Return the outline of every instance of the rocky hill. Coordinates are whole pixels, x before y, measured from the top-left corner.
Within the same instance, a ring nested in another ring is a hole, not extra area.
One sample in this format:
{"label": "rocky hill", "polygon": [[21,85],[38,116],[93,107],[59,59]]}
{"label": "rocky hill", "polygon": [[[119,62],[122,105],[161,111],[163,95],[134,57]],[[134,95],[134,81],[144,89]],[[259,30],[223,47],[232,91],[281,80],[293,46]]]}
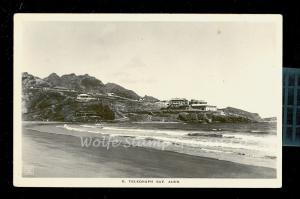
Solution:
{"label": "rocky hill", "polygon": [[36,121],[55,121],[74,122],[76,121],[81,122],[85,122],[103,120],[111,120],[115,119],[114,113],[110,107],[106,104],[101,101],[95,101],[87,103],[81,103],[75,100],[75,96],[70,93],[66,93],[49,90],[42,90],[34,89],[24,93],[22,99],[23,108],[22,110],[23,120]]}
{"label": "rocky hill", "polygon": [[250,120],[260,122],[262,121],[262,118],[258,115],[260,114],[248,112],[243,110],[231,107],[226,107],[228,108],[220,109],[221,110],[227,115],[232,116],[239,116],[247,118]]}
{"label": "rocky hill", "polygon": [[103,90],[104,84],[99,80],[94,77],[87,75],[89,74],[81,75],[75,75],[74,73],[70,74],[62,75],[60,78],[57,74],[53,73],[48,76],[43,80],[49,83],[54,87],[55,86],[59,86],[64,87],[75,90],[87,92],[101,92],[102,94]]}
{"label": "rocky hill", "polygon": [[[146,95],[142,98],[133,91],[114,83],[109,83],[105,84],[100,80],[87,74],[83,75],[69,74],[60,76],[54,73],[43,79],[24,72],[22,78],[23,91],[22,100],[22,111],[24,120],[68,121],[93,122],[100,120],[120,120],[143,121],[147,120],[154,121],[178,121],[203,123],[220,122],[260,122],[265,121],[256,113],[251,113],[237,108],[229,107],[213,112],[195,112],[187,110],[162,110],[158,103],[159,100],[154,97]],[[76,98],[79,93],[93,93],[94,100],[83,102],[77,101]],[[61,87],[68,88],[63,90]],[[109,93],[115,93],[112,95]]]}
{"label": "rocky hill", "polygon": [[50,87],[51,85],[50,83],[38,77],[32,75],[26,72],[24,73],[22,73],[22,86],[23,88],[38,87]]}
{"label": "rocky hill", "polygon": [[34,76],[26,72],[22,74],[22,78],[23,88],[36,87],[63,87],[77,91],[82,92],[110,93],[113,93],[119,96],[127,98],[137,100],[141,97],[133,91],[125,88],[117,84],[111,83],[103,84],[103,82],[94,77],[87,74],[83,75],[77,75],[73,73],[59,76],[55,73],[50,74],[49,76],[43,79]]}
{"label": "rocky hill", "polygon": [[156,102],[160,101],[160,100],[156,98],[151,96],[145,95],[146,96],[142,97],[142,100],[146,102],[153,102],[151,103]]}
{"label": "rocky hill", "polygon": [[119,96],[127,98],[136,100],[140,99],[140,96],[135,93],[134,91],[126,89],[119,85],[114,83],[108,83],[103,86],[103,91],[106,93],[113,93]]}

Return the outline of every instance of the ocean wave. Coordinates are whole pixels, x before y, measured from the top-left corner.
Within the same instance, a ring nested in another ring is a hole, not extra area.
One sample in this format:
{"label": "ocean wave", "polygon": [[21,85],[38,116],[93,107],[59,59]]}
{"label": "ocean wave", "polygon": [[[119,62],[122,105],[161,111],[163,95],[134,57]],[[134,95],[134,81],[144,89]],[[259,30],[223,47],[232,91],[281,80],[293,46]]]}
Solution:
{"label": "ocean wave", "polygon": [[65,124],[62,126],[57,126],[55,127],[62,128],[63,128],[67,130],[73,131],[86,132],[86,130],[79,128],[70,127],[69,125]]}
{"label": "ocean wave", "polygon": [[201,151],[209,152],[216,153],[226,153],[231,154],[235,152],[226,151],[211,149],[201,148]]}
{"label": "ocean wave", "polygon": [[66,124],[62,125],[64,126],[57,126],[55,127],[63,128],[70,131],[84,132],[93,133],[99,134],[103,134],[102,132],[94,130],[88,130],[80,128],[72,127]]}
{"label": "ocean wave", "polygon": [[97,128],[97,126],[85,125],[80,125],[81,127],[90,128]]}
{"label": "ocean wave", "polygon": [[171,122],[173,121],[168,122],[160,121],[150,121],[148,122],[133,122],[131,123],[140,124],[174,124],[183,123],[181,122],[177,122],[175,121]]}
{"label": "ocean wave", "polygon": [[240,140],[244,142],[248,142],[265,143],[276,143],[276,136],[268,135],[261,136],[255,135],[239,134],[233,134],[228,133],[221,135],[226,138],[231,138]]}
{"label": "ocean wave", "polygon": [[253,133],[262,134],[267,134],[272,133],[274,132],[270,132],[258,130],[251,130],[247,132]]}
{"label": "ocean wave", "polygon": [[163,134],[173,136],[183,136],[188,134],[188,132],[186,131],[175,130],[171,131],[167,130],[162,130],[144,129],[127,128],[109,127],[103,127],[103,130],[121,131],[128,132],[136,132],[146,134]]}
{"label": "ocean wave", "polygon": [[[261,151],[269,152],[273,147],[277,140],[270,137],[266,138],[266,136],[258,136],[232,133],[226,133],[224,134],[218,133],[196,132],[180,131],[154,130],[142,129],[122,128],[110,127],[105,127],[101,129],[96,130],[88,126],[72,127],[66,124],[59,127],[74,131],[94,133],[107,135],[111,137],[121,137],[133,139],[144,140],[149,139],[156,141],[174,144],[175,145],[183,145],[192,147],[209,148],[216,148],[218,151],[220,148],[250,150]],[[207,139],[196,139],[192,138],[198,136],[203,137],[207,137]],[[227,140],[222,139],[217,139],[219,138],[231,138]],[[111,132],[108,130],[120,132],[119,133],[113,132]],[[120,133],[122,131],[125,133]]]}
{"label": "ocean wave", "polygon": [[224,136],[222,134],[210,133],[189,133],[186,135],[191,136],[195,136],[210,137],[221,138]]}

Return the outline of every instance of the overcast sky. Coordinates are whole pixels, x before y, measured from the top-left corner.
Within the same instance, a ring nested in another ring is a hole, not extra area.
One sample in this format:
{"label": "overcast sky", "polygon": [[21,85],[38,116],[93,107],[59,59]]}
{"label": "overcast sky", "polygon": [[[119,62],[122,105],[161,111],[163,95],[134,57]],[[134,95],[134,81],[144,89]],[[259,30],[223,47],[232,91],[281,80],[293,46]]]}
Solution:
{"label": "overcast sky", "polygon": [[274,95],[280,91],[274,84],[274,80],[278,81],[278,74],[275,69],[278,64],[276,57],[278,43],[276,43],[275,24],[268,22],[261,23],[247,22],[86,22],[44,22],[24,22],[22,30],[22,70],[43,78],[54,72],[60,75],[74,73],[78,75],[83,74],[88,74],[99,79],[104,83],[113,82],[136,92],[140,95],[151,95],[162,100],[174,97],[181,97],[207,100],[209,104],[216,105],[221,108],[231,106],[258,113],[263,116],[272,116],[276,114],[278,109],[274,109]]}

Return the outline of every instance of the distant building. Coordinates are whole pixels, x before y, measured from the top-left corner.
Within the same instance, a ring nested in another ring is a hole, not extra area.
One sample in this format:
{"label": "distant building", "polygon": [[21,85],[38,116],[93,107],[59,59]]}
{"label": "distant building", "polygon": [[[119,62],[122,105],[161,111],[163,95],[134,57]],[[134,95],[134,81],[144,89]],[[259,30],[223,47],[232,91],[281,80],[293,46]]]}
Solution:
{"label": "distant building", "polygon": [[292,145],[296,146],[296,145],[300,146],[300,69],[290,68],[283,68],[283,124],[283,141],[284,145]]}
{"label": "distant building", "polygon": [[201,100],[191,99],[189,103],[190,105],[197,104],[207,104],[207,102],[203,100]]}
{"label": "distant building", "polygon": [[82,102],[86,102],[94,100],[95,100],[97,99],[88,94],[79,94],[76,99],[77,101]]}
{"label": "distant building", "polygon": [[189,104],[187,99],[183,98],[174,98],[170,100],[169,103],[169,107],[172,108],[185,108],[189,107]]}
{"label": "distant building", "polygon": [[217,115],[225,116],[226,115],[224,111],[220,110],[217,110]]}
{"label": "distant building", "polygon": [[108,96],[117,96],[113,93],[107,93]]}
{"label": "distant building", "polygon": [[205,111],[217,111],[217,107],[212,105],[202,104],[193,104],[192,103],[191,108],[200,110]]}
{"label": "distant building", "polygon": [[69,91],[71,90],[65,87],[57,86],[52,89],[54,89],[60,91]]}

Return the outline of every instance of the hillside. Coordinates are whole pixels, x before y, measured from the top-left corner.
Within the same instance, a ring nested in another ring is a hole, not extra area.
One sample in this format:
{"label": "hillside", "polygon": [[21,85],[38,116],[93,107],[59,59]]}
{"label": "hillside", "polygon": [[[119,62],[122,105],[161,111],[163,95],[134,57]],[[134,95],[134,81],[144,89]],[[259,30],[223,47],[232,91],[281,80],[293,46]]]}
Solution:
{"label": "hillside", "polygon": [[[22,112],[24,120],[62,121],[79,122],[95,122],[101,120],[111,120],[122,121],[126,120],[135,121],[178,121],[202,123],[220,122],[224,123],[241,122],[263,122],[262,118],[256,113],[251,113],[237,108],[229,107],[212,112],[196,112],[192,110],[183,110],[161,109],[158,98],[146,95],[142,98],[133,91],[114,83],[109,83],[105,84],[100,80],[87,74],[83,75],[75,75],[74,73],[60,76],[54,73],[43,79],[24,72],[22,75]],[[92,93],[94,99],[90,101],[84,102],[77,101],[76,98],[81,93]]]}
{"label": "hillside", "polygon": [[60,78],[57,74],[53,73],[47,77],[43,79],[45,81],[49,83],[52,87],[59,86],[64,87],[75,90],[89,92],[101,92],[102,94],[103,90],[104,84],[99,80],[94,77],[87,75],[89,74],[82,75],[78,75],[78,76],[73,73],[72,74],[62,75]]}
{"label": "hillside", "polygon": [[143,101],[148,102],[156,102],[160,101],[160,100],[156,98],[151,96],[145,95],[142,99]]}
{"label": "hillside", "polygon": [[141,97],[133,91],[125,88],[115,83],[111,83],[103,84],[103,82],[94,77],[87,74],[83,75],[77,75],[73,73],[59,76],[55,73],[50,74],[49,76],[43,79],[36,77],[26,72],[22,74],[22,82],[23,88],[36,87],[63,87],[80,92],[106,93],[113,93],[119,96],[127,98],[137,100]]}
{"label": "hillside", "polygon": [[[32,120],[45,121],[59,121],[72,122],[76,121],[81,122],[86,121],[84,122],[92,121],[94,122],[100,120],[111,120],[115,119],[114,113],[110,107],[106,104],[102,102],[96,101],[91,102],[87,103],[81,103],[76,101],[74,96],[60,92],[52,91],[47,91],[33,90],[25,93],[24,92],[22,100],[23,106],[23,120],[27,120],[32,121]],[[89,117],[85,117],[88,113]]]}
{"label": "hillside", "polygon": [[220,109],[221,110],[227,115],[233,116],[237,115],[235,116],[240,116],[250,119],[250,120],[259,122],[263,120],[262,119],[259,115],[260,114],[248,112],[243,110],[231,107],[226,107],[228,108]]}
{"label": "hillside", "polygon": [[134,91],[126,89],[119,85],[114,83],[108,83],[104,85],[103,90],[106,93],[113,93],[119,96],[131,99],[138,100],[140,99],[140,96],[135,93]]}

